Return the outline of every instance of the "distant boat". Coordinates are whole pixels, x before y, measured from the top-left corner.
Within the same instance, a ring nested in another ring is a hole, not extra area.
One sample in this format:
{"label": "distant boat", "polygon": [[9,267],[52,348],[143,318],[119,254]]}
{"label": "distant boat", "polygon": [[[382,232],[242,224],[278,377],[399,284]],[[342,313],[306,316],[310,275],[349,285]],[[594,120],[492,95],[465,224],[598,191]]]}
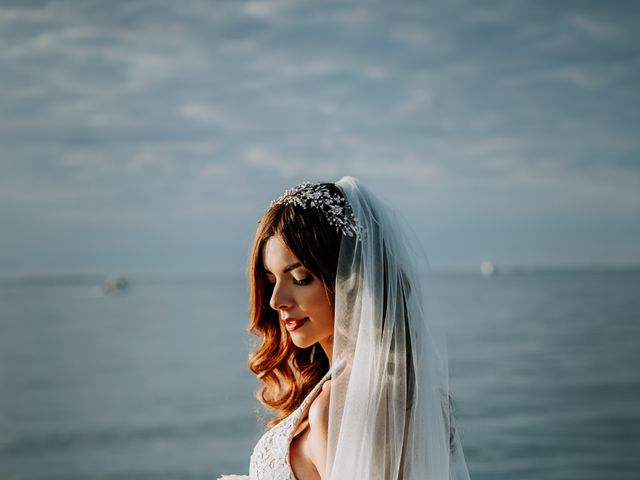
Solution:
{"label": "distant boat", "polygon": [[495,275],[497,272],[496,268],[492,262],[487,260],[488,261],[483,261],[480,265],[480,271],[483,276],[487,276],[487,277]]}
{"label": "distant boat", "polygon": [[102,286],[102,290],[104,294],[108,294],[119,293],[127,290],[129,283],[125,276],[113,276],[105,279]]}

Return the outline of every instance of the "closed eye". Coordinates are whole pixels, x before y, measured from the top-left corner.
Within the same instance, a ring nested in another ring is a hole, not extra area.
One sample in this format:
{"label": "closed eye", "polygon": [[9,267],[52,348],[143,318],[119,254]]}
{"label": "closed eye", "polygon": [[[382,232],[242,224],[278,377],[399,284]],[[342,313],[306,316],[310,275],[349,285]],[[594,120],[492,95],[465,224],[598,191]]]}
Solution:
{"label": "closed eye", "polygon": [[293,279],[293,283],[300,286],[308,285],[313,280],[313,276],[312,275],[308,275],[308,276],[299,280],[294,277]]}
{"label": "closed eye", "polygon": [[[305,277],[298,280],[293,274],[291,277],[294,284],[299,286],[303,286],[307,285],[313,281],[313,276],[310,274]],[[274,275],[270,272],[265,272],[265,278],[268,283],[275,285],[277,281]]]}

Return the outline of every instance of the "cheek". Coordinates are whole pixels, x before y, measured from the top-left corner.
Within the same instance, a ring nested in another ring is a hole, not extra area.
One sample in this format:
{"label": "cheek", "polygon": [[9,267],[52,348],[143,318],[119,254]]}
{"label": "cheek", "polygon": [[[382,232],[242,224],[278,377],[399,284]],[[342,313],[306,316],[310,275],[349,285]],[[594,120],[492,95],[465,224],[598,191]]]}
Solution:
{"label": "cheek", "polygon": [[323,290],[321,297],[318,300],[317,309],[322,320],[323,327],[333,329],[334,319],[334,308],[332,304],[328,298]]}
{"label": "cheek", "polygon": [[324,323],[328,323],[333,324],[334,309],[331,301],[331,297],[328,297],[324,287],[320,287],[312,292],[306,297],[306,306],[309,314],[318,317],[315,319],[320,320]]}

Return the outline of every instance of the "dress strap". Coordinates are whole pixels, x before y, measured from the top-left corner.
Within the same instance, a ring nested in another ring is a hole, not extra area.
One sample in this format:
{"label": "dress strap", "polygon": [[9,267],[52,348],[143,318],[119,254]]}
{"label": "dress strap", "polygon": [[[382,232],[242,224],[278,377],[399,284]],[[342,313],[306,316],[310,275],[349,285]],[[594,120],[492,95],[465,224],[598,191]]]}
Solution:
{"label": "dress strap", "polygon": [[328,380],[335,374],[339,373],[346,363],[343,359],[339,359],[334,362],[332,366],[325,374],[309,393],[306,398],[302,401],[298,409],[299,413],[303,413],[308,405],[317,395],[323,384]]}

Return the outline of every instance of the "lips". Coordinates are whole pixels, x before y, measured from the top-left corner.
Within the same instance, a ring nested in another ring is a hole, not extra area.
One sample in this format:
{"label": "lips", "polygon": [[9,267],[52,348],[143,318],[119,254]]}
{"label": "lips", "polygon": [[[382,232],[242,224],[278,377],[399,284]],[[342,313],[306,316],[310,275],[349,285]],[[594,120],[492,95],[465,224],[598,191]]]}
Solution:
{"label": "lips", "polygon": [[308,320],[308,316],[303,318],[289,318],[283,319],[283,320],[285,324],[285,328],[290,332],[291,332],[301,327]]}

